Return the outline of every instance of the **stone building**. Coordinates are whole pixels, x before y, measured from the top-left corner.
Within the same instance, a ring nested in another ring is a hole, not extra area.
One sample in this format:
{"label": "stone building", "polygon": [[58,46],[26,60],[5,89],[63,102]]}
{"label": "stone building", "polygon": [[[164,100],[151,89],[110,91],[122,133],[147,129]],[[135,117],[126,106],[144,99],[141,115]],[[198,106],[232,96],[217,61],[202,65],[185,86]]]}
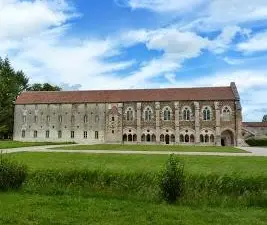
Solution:
{"label": "stone building", "polygon": [[253,137],[265,137],[266,139],[267,133],[267,122],[243,122],[242,135],[244,139],[250,138]]}
{"label": "stone building", "polygon": [[25,141],[74,141],[78,143],[132,143],[155,144],[177,144],[200,145],[242,145],[242,122],[240,98],[234,82],[230,86],[220,87],[186,88],[152,89],[89,91],[34,92],[24,92],[17,98],[15,107],[14,140]]}

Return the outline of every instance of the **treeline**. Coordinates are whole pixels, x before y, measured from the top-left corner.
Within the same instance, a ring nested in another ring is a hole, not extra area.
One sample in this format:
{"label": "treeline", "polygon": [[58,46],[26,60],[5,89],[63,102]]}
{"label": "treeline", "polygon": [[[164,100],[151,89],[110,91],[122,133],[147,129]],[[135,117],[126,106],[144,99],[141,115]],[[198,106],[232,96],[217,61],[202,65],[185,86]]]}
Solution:
{"label": "treeline", "polygon": [[0,139],[6,139],[11,138],[13,133],[14,113],[14,104],[17,97],[20,93],[26,90],[29,91],[60,91],[61,89],[60,87],[51,85],[47,83],[43,84],[36,83],[31,85],[29,83],[29,79],[22,70],[16,71],[12,66],[8,58],[2,59],[0,56]]}

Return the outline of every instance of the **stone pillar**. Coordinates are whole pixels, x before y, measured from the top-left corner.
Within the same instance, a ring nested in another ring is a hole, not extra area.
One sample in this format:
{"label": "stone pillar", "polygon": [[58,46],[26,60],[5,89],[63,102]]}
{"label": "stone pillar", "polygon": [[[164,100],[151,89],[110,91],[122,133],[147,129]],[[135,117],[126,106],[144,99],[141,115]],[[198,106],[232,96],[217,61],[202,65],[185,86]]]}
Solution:
{"label": "stone pillar", "polygon": [[221,115],[220,111],[219,102],[214,102],[215,109],[216,123],[215,138],[215,142],[216,146],[221,146]]}
{"label": "stone pillar", "polygon": [[160,102],[155,102],[156,116],[156,141],[158,145],[160,142],[160,119],[161,121],[160,114]]}
{"label": "stone pillar", "polygon": [[180,113],[180,106],[178,101],[174,103],[175,105],[175,114],[174,112],[175,120],[175,140],[176,144],[179,144],[180,142],[180,125],[179,121],[180,117],[179,119]]}
{"label": "stone pillar", "polygon": [[136,113],[137,121],[137,142],[140,143],[141,143],[141,134],[142,136],[141,127],[141,114],[142,116],[141,109],[141,102],[138,102],[137,105],[137,115]]}
{"label": "stone pillar", "polygon": [[245,144],[244,140],[242,136],[242,110],[241,105],[239,100],[235,102],[236,106],[236,117],[235,115],[236,121],[235,120],[236,124],[236,132],[235,136],[236,138],[235,143],[236,141],[235,145],[238,146],[243,146]]}
{"label": "stone pillar", "polygon": [[199,102],[194,102],[195,110],[195,144],[199,144],[200,142],[200,109]]}
{"label": "stone pillar", "polygon": [[123,103],[118,103],[118,117],[119,115],[118,120],[118,130],[121,132],[119,132],[121,137],[120,138],[122,144],[123,142],[123,127],[124,129],[123,120]]}

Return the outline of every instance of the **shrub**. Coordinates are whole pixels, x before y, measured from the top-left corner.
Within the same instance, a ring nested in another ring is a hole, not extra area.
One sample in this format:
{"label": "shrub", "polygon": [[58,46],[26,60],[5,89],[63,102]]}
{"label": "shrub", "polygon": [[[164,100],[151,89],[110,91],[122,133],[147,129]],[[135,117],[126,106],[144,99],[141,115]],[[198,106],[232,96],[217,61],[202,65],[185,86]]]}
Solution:
{"label": "shrub", "polygon": [[166,163],[166,166],[160,174],[159,179],[159,184],[161,196],[163,199],[169,203],[173,203],[177,201],[177,199],[181,197],[183,193],[185,176],[184,178],[184,166],[182,162],[180,161],[172,154],[169,158]]}
{"label": "shrub", "polygon": [[267,146],[267,138],[258,139],[254,138],[250,138],[246,140],[246,143],[251,146]]}
{"label": "shrub", "polygon": [[1,154],[0,165],[0,191],[6,191],[12,189],[17,189],[21,187],[27,176],[27,167],[24,165],[17,163],[19,162],[11,161],[10,159],[4,158]]}

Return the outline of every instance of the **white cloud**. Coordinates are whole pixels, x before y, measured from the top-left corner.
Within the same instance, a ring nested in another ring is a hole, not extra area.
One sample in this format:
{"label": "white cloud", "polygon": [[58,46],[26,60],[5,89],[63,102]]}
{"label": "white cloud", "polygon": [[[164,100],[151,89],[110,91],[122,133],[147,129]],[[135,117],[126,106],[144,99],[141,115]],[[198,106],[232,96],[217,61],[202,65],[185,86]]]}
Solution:
{"label": "white cloud", "polygon": [[265,31],[260,33],[259,33],[255,35],[247,41],[245,42],[240,43],[237,45],[237,49],[244,52],[255,52],[266,51],[267,49],[267,31]]}

